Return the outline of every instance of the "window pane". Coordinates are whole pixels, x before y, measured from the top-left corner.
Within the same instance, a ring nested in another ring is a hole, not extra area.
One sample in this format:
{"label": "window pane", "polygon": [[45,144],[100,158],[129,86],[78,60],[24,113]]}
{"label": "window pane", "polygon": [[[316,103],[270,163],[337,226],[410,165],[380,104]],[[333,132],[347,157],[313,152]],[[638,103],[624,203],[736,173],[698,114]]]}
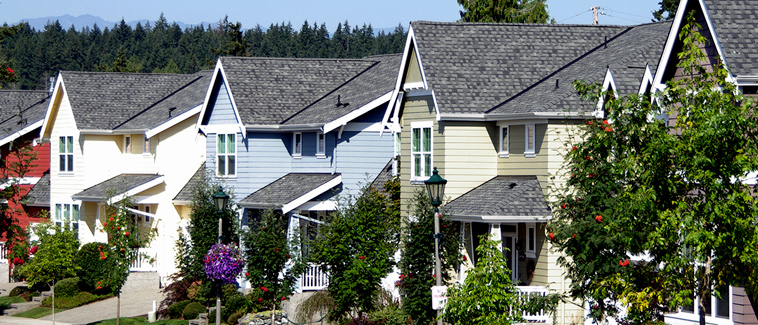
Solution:
{"label": "window pane", "polygon": [[59,137],[59,152],[61,153],[65,153],[66,151],[66,142],[65,137]]}
{"label": "window pane", "polygon": [[530,150],[534,150],[534,126],[529,126],[527,127],[528,133],[527,148]]}
{"label": "window pane", "polygon": [[231,175],[235,175],[236,171],[236,156],[232,155],[228,156],[227,155],[228,161],[228,163],[227,174]]}
{"label": "window pane", "polygon": [[60,155],[59,158],[59,170],[62,171],[66,171],[66,155]]}
{"label": "window pane", "polygon": [[143,153],[150,153],[150,140],[149,138],[145,138],[143,149]]}
{"label": "window pane", "polygon": [[219,155],[221,156],[218,156],[218,168],[217,166],[218,174],[221,175],[225,175],[225,158],[227,157]]}
{"label": "window pane", "polygon": [[55,219],[57,220],[61,220],[61,204],[56,204],[55,215]]}
{"label": "window pane", "polygon": [[413,129],[412,132],[412,152],[416,152],[420,151],[420,140],[421,138],[420,133],[420,129]]}
{"label": "window pane", "polygon": [[225,147],[226,149],[225,140],[226,139],[225,136],[223,134],[219,134],[217,137],[217,153],[225,153]]}
{"label": "window pane", "polygon": [[72,220],[77,221],[81,220],[80,219],[79,210],[79,205],[74,204],[73,206],[72,204]]}
{"label": "window pane", "polygon": [[67,167],[67,171],[72,172],[73,170],[73,154],[69,154],[65,156],[67,156],[67,160],[68,164]]}
{"label": "window pane", "polygon": [[325,151],[325,135],[319,133],[318,136],[318,147],[317,149],[319,153],[324,153]]}
{"label": "window pane", "polygon": [[131,137],[129,136],[125,136],[125,153],[131,153]]}
{"label": "window pane", "polygon": [[721,299],[716,299],[716,317],[723,317],[728,318],[729,316],[730,299],[729,292],[729,287],[725,285],[718,288],[721,295]]}
{"label": "window pane", "polygon": [[67,137],[68,144],[67,151],[69,153],[73,153],[73,138],[74,137],[71,136]]}
{"label": "window pane", "polygon": [[501,145],[502,151],[508,151],[508,128],[502,128],[502,134]]}
{"label": "window pane", "polygon": [[401,133],[396,133],[395,141],[396,151],[397,155],[400,155],[401,151]]}
{"label": "window pane", "polygon": [[299,132],[294,135],[295,139],[295,149],[294,147],[295,153],[300,154],[302,151],[302,136]]}
{"label": "window pane", "polygon": [[415,166],[414,172],[414,176],[421,176],[421,156],[419,155],[415,155],[413,156],[414,160],[414,168]]}
{"label": "window pane", "polygon": [[236,143],[235,134],[229,134],[227,138],[227,153],[235,153],[236,151],[236,147],[235,149]]}
{"label": "window pane", "polygon": [[431,176],[431,171],[432,169],[431,164],[432,166],[431,155],[429,154],[425,154],[424,157],[425,162],[424,169],[424,176]]}
{"label": "window pane", "polygon": [[431,128],[424,128],[423,131],[423,151],[426,152],[431,152]]}
{"label": "window pane", "polygon": [[66,220],[70,220],[70,205],[68,204],[64,204],[63,207],[63,215],[65,219]]}
{"label": "window pane", "polygon": [[528,250],[530,251],[534,251],[535,249],[535,229],[530,227],[531,228],[528,228],[529,233],[528,236]]}

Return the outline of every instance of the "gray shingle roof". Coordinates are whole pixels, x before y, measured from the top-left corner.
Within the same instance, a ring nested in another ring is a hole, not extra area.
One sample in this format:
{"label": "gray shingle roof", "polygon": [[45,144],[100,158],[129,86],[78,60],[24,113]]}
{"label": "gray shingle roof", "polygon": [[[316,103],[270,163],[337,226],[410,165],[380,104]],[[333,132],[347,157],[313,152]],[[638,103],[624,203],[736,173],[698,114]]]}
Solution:
{"label": "gray shingle roof", "polygon": [[630,28],[621,26],[566,25],[543,24],[440,23],[426,22],[413,22],[412,26],[416,39],[420,57],[429,87],[434,90],[441,113],[482,113],[488,111],[536,83],[622,32]]}
{"label": "gray shingle roof", "polygon": [[468,217],[496,216],[511,217],[541,217],[550,216],[551,213],[536,176],[497,176],[484,183],[446,204],[444,208],[451,216]]}
{"label": "gray shingle roof", "polygon": [[190,202],[192,200],[194,191],[204,180],[206,176],[206,167],[204,161],[195,173],[174,198],[173,201],[180,203],[186,202]]}
{"label": "gray shingle roof", "polygon": [[703,0],[714,24],[714,27],[728,66],[735,75],[748,75],[753,76],[758,74],[758,2],[753,0]]}
{"label": "gray shingle roof", "polygon": [[49,100],[49,93],[45,91],[11,90],[0,90],[0,139],[4,138],[13,133],[18,131],[29,125],[44,119]]}
{"label": "gray shingle roof", "polygon": [[197,106],[203,103],[210,82],[210,78],[212,74],[212,70],[206,70],[193,74],[194,78],[171,94],[155,103],[116,127],[114,128],[118,130],[150,129],[168,121]]}
{"label": "gray shingle roof", "polygon": [[336,178],[342,175],[338,173],[334,174],[322,173],[290,173],[265,186],[257,191],[251,194],[239,202],[239,205],[247,207],[268,208],[279,208],[301,197],[319,187]]}
{"label": "gray shingle roof", "polygon": [[[281,124],[308,124],[313,123],[324,124],[332,121],[353,111],[390,92],[394,89],[402,56],[402,54],[390,54],[392,55],[372,56],[364,59],[378,62],[369,69],[364,71],[349,81],[285,121]],[[348,103],[348,105],[338,106],[338,98],[340,103]]]}
{"label": "gray shingle roof", "polygon": [[114,177],[86,189],[71,196],[73,200],[95,201],[102,201],[106,199],[110,196],[122,194],[134,188],[164,176],[155,174],[121,174]]}
{"label": "gray shingle roof", "polygon": [[23,204],[29,206],[38,206],[49,207],[50,203],[50,175],[48,170],[25,196],[23,200]]}
{"label": "gray shingle roof", "polygon": [[572,85],[573,80],[581,80],[591,83],[597,82],[602,83],[608,67],[612,70],[618,93],[622,96],[637,93],[643,77],[645,65],[650,65],[651,71],[655,71],[666,41],[671,26],[670,22],[654,23],[630,27],[609,40],[607,44],[588,52],[534,84],[526,85],[524,91],[508,99],[502,104],[493,109],[488,113],[497,114],[526,113],[533,112],[560,112],[570,110],[592,110],[596,108],[593,103],[582,100]]}
{"label": "gray shingle roof", "polygon": [[132,73],[84,72],[62,71],[61,73],[72,108],[77,125],[80,130],[111,130],[160,101],[199,77],[189,74],[154,74]]}
{"label": "gray shingle roof", "polygon": [[222,57],[221,62],[230,88],[243,123],[247,125],[263,125],[278,124],[322,97],[360,73],[378,63],[373,60],[324,59]]}
{"label": "gray shingle roof", "polygon": [[380,172],[370,185],[371,186],[383,192],[385,183],[392,179],[392,170],[393,170],[392,166],[393,158],[388,163]]}

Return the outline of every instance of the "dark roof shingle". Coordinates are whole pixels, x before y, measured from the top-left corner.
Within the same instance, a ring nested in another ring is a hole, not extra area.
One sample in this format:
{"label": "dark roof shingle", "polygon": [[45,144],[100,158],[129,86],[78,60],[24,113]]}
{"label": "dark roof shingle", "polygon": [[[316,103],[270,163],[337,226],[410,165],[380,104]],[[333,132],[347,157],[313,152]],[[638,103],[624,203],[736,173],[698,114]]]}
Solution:
{"label": "dark roof shingle", "polygon": [[28,126],[44,119],[49,101],[49,93],[45,91],[13,90],[0,90],[0,139],[4,138],[13,133],[19,131]]}
{"label": "dark roof shingle", "polygon": [[174,198],[173,201],[180,203],[189,202],[192,200],[194,191],[205,181],[206,171],[205,163],[204,161],[195,173],[184,186],[177,194]]}
{"label": "dark roof shingle", "polygon": [[76,200],[93,201],[102,201],[106,199],[110,196],[119,195],[139,186],[162,177],[162,175],[152,174],[121,174],[114,177],[90,187],[76,194],[72,195],[72,199]]}
{"label": "dark roof shingle", "polygon": [[251,194],[239,202],[239,205],[247,207],[264,208],[279,208],[303,196],[334,179],[342,175],[338,173],[333,174],[323,173],[290,173],[265,186],[257,191]]}
{"label": "dark roof shingle", "polygon": [[754,76],[758,74],[758,2],[751,0],[703,0],[713,23],[726,63],[734,75],[741,75]]}
{"label": "dark roof shingle", "polygon": [[34,206],[49,207],[50,203],[50,175],[48,171],[41,177],[31,190],[27,193],[22,201],[23,204],[29,206]]}
{"label": "dark roof shingle", "polygon": [[447,212],[454,217],[481,217],[488,216],[511,217],[546,217],[551,215],[550,211],[538,180],[536,176],[496,176],[446,204],[444,207]]}

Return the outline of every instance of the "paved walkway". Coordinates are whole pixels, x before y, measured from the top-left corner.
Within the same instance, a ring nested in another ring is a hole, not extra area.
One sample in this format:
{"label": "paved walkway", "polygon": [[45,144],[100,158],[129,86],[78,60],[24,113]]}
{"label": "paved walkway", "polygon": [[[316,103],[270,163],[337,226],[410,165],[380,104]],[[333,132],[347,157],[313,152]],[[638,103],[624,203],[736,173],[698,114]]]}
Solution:
{"label": "paved walkway", "polygon": [[[116,317],[116,310],[117,300],[115,297],[76,308],[57,313],[55,316],[55,325],[61,325],[86,324]],[[162,301],[163,296],[158,289],[123,293],[121,299],[121,317],[131,317],[144,315],[153,310],[153,300],[158,304]],[[0,316],[0,325],[10,325],[39,324],[43,325],[52,324],[52,315],[38,319],[31,319],[9,316]],[[15,283],[10,285],[0,285],[0,295],[7,295],[11,288],[21,284]]]}

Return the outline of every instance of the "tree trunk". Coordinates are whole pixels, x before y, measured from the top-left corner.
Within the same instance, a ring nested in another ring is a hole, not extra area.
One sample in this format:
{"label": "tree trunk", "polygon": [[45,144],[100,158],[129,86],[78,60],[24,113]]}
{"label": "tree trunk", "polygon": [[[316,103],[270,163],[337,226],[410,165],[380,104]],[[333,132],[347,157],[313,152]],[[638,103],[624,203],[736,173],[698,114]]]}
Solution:
{"label": "tree trunk", "polygon": [[275,318],[276,306],[276,302],[274,302],[272,308],[271,320],[271,324],[274,325],[275,323]]}
{"label": "tree trunk", "polygon": [[51,288],[52,296],[52,303],[51,307],[52,311],[52,315],[53,321],[52,319],[52,324],[55,325],[55,293],[54,291],[55,281],[54,278],[52,282],[53,284]]}
{"label": "tree trunk", "polygon": [[117,295],[117,308],[116,321],[116,325],[120,325],[120,310],[121,294],[120,289]]}
{"label": "tree trunk", "polygon": [[710,270],[712,259],[710,252],[709,253],[706,262],[702,281],[701,281],[699,293],[699,304],[698,308],[699,312],[699,325],[705,325],[705,303],[706,299],[710,299]]}

